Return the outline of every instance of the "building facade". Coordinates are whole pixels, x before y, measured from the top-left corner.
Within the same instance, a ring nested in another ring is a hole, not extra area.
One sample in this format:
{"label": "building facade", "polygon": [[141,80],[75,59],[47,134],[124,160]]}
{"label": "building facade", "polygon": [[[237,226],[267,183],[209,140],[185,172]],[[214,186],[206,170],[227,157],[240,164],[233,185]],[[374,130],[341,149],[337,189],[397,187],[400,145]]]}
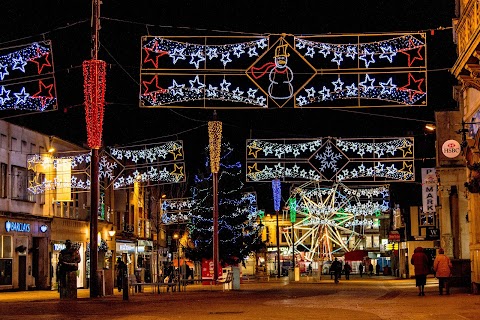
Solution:
{"label": "building facade", "polygon": [[[480,201],[478,172],[480,160],[479,143],[480,132],[478,132],[480,115],[480,80],[478,76],[480,71],[480,53],[478,49],[480,42],[480,2],[476,0],[455,0],[457,18],[453,20],[454,34],[454,40],[457,47],[457,59],[451,71],[454,76],[459,80],[459,86],[454,89],[455,97],[459,104],[462,117],[459,130],[462,134],[462,146],[464,150],[466,170],[464,189],[458,193],[465,193],[468,203],[467,211],[459,212],[459,221],[468,221],[469,227],[469,243],[468,247],[471,271],[471,281],[473,292],[478,293],[480,286]],[[452,248],[460,253],[464,250],[461,246]],[[466,242],[461,245],[466,247]]]}

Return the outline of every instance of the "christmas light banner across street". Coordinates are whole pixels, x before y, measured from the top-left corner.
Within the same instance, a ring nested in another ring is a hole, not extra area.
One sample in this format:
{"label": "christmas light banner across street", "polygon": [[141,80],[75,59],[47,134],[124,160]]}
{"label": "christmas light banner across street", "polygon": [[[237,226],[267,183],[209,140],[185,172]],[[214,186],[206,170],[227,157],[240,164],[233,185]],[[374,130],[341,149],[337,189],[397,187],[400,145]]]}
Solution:
{"label": "christmas light banner across street", "polygon": [[[119,148],[111,147],[101,151],[99,162],[99,178],[106,188],[113,184],[114,189],[131,188],[137,182],[146,185],[152,185],[184,182],[186,178],[182,141],[171,141],[162,143],[140,146]],[[91,152],[68,152],[55,155],[49,154],[37,154],[27,157],[27,168],[33,171],[33,175],[29,181],[28,191],[37,194],[52,190],[68,190],[68,192],[78,192],[90,190],[91,181],[90,176]]]}
{"label": "christmas light banner across street", "polygon": [[55,83],[52,50],[51,41],[42,41],[19,46],[4,48],[0,48],[0,110],[50,111],[57,109],[56,87]]}
{"label": "christmas light banner across street", "polygon": [[389,34],[358,34],[299,36],[280,34],[263,37],[194,37],[144,36],[141,43],[142,53],[140,72],[140,107],[161,107],[233,109],[285,107],[290,108],[354,107],[427,106],[426,79],[427,72],[426,55],[427,51],[424,33]]}
{"label": "christmas light banner across street", "polygon": [[285,182],[327,181],[344,182],[384,182],[414,181],[414,137],[384,138],[338,138],[329,137],[313,139],[271,139],[267,140],[253,139],[246,140],[246,182],[264,182],[277,178]]}
{"label": "christmas light banner across street", "polygon": [[[193,218],[200,219],[204,219],[203,217],[194,213],[193,208],[197,209],[198,205],[194,199],[190,198],[178,198],[176,199],[166,199],[162,200],[162,205],[161,209],[162,215],[162,223],[166,225],[188,223]],[[256,223],[258,215],[257,198],[256,192],[244,192],[236,206],[241,210],[247,210],[249,220],[252,224]],[[239,212],[235,212],[231,215],[239,215]]]}

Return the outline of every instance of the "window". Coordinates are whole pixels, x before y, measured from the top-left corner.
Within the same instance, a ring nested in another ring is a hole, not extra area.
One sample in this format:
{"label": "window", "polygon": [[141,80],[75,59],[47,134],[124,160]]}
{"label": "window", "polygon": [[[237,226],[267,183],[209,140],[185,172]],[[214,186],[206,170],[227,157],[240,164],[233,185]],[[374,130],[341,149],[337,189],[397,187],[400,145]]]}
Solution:
{"label": "window", "polygon": [[5,163],[0,163],[0,198],[6,198],[7,196],[7,164]]}
{"label": "window", "polygon": [[33,171],[29,171],[25,168],[16,166],[12,166],[11,185],[11,198],[17,200],[22,200],[34,202],[35,200],[34,194],[28,192],[27,188],[29,179],[33,181],[34,175]]}
{"label": "window", "polygon": [[27,148],[27,142],[24,140],[22,140],[21,143],[21,152],[23,153],[27,153],[30,151]]}
{"label": "window", "polygon": [[12,258],[13,254],[12,245],[12,236],[4,236],[0,235],[0,285],[12,285]]}

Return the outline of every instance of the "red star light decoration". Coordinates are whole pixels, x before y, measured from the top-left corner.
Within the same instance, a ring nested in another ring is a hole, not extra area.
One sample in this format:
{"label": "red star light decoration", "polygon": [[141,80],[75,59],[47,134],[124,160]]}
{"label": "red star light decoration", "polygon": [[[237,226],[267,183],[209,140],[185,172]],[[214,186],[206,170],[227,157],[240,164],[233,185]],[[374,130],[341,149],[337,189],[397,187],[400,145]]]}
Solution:
{"label": "red star light decoration", "polygon": [[[412,100],[415,94],[423,94],[424,92],[421,87],[425,79],[423,78],[416,80],[411,73],[409,73],[408,78],[408,83],[404,86],[399,88],[399,90],[406,91],[408,91],[410,100]],[[411,89],[415,87],[417,88],[415,89]]]}
{"label": "red star light decoration", "polygon": [[[417,48],[416,55],[412,58],[410,53],[406,52],[411,50],[411,49],[399,51],[402,53],[408,56],[408,66],[411,67],[411,66],[415,60],[419,60],[419,61],[424,59],[420,51],[422,50],[423,46],[418,46]],[[410,38],[409,42],[412,47],[413,50],[415,47],[415,45],[411,39]]]}
{"label": "red star light decoration", "polygon": [[53,96],[51,92],[53,88],[53,84],[45,85],[42,80],[39,80],[39,91],[32,95],[31,97],[36,99],[40,99],[42,107],[44,107],[48,99],[53,99]]}

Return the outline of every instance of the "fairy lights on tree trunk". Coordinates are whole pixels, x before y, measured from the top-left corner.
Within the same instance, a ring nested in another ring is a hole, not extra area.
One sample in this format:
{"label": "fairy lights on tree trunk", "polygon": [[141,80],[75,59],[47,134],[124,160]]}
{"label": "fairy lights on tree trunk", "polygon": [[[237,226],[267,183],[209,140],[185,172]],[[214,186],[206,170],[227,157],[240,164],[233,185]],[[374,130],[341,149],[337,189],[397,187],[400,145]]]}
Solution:
{"label": "fairy lights on tree trunk", "polygon": [[211,171],[213,175],[213,257],[214,271],[212,280],[215,281],[218,279],[218,266],[219,254],[218,250],[219,246],[218,229],[218,174],[220,166],[221,141],[222,135],[222,123],[219,121],[209,121],[208,124],[209,144],[210,158],[210,163]]}

